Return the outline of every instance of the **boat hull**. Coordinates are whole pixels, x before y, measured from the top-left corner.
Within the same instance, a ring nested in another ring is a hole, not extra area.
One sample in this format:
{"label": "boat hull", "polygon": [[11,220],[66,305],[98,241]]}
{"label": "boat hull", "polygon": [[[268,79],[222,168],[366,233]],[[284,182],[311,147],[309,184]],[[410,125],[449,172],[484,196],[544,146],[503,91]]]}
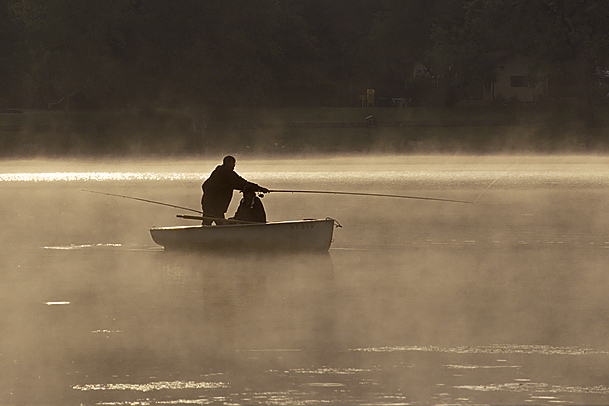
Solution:
{"label": "boat hull", "polygon": [[155,243],[162,246],[167,250],[237,250],[290,251],[328,251],[331,245],[335,221],[331,218],[321,220],[309,220],[278,222],[258,224],[246,224],[214,226],[193,226],[157,227],[150,229],[151,236]]}

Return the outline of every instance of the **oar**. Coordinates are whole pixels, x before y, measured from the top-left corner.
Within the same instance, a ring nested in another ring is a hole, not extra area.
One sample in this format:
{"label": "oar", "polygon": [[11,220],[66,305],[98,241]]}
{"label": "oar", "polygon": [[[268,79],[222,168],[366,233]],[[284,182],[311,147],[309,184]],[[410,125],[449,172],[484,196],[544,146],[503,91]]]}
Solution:
{"label": "oar", "polygon": [[218,217],[208,216],[199,216],[185,215],[179,214],[175,216],[183,219],[194,220],[198,220],[200,221],[206,219],[216,220],[224,222],[232,223],[237,224],[263,224],[263,223],[247,221],[244,220],[226,219]]}
{"label": "oar", "polygon": [[448,199],[427,197],[400,195],[373,193],[352,192],[334,191],[305,190],[304,190],[270,190],[270,192],[278,193],[299,193],[322,194],[349,195],[360,196],[387,197],[394,198],[413,199],[424,200],[439,201],[461,203],[473,204],[473,201],[468,201]]}
{"label": "oar", "polygon": [[181,209],[197,213],[202,214],[202,211],[189,208],[157,201],[146,199],[135,197],[123,195],[108,193],[101,192],[89,190],[83,190],[82,191],[91,193],[104,195],[123,198],[134,200],[141,201],[148,203],[160,205],[175,208]]}

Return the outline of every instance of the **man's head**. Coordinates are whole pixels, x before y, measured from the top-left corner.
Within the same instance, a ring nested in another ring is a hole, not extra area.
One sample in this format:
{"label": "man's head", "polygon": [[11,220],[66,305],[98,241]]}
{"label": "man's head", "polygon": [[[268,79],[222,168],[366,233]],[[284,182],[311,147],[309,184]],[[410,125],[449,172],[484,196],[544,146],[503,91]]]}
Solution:
{"label": "man's head", "polygon": [[223,158],[223,165],[234,169],[236,163],[236,159],[232,156],[228,155]]}

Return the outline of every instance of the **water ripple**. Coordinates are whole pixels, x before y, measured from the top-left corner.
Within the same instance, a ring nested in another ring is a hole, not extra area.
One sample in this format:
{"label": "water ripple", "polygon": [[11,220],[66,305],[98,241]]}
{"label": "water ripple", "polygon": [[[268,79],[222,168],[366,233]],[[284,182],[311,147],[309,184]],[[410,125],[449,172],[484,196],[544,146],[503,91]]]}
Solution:
{"label": "water ripple", "polygon": [[128,245],[117,243],[95,243],[93,244],[73,244],[62,246],[43,246],[42,249],[48,250],[67,251],[90,250],[107,250],[130,251],[142,251],[146,252],[151,251],[162,251],[162,247],[154,246],[132,245]]}
{"label": "water ripple", "polygon": [[431,346],[397,346],[375,347],[350,349],[351,351],[368,352],[435,352],[464,354],[516,354],[559,355],[571,355],[604,354],[609,354],[609,351],[574,347],[555,347],[544,345],[522,345],[496,344],[494,345],[473,347],[469,346],[446,348]]}
{"label": "water ripple", "polygon": [[609,387],[601,385],[588,387],[560,385],[552,385],[544,383],[507,383],[499,384],[477,385],[468,385],[454,386],[458,389],[465,389],[475,391],[489,392],[494,391],[523,392],[554,393],[589,394],[609,394]]}
{"label": "water ripple", "polygon": [[484,369],[493,369],[516,368],[521,368],[521,366],[515,365],[463,365],[447,364],[449,365],[444,365],[444,368],[451,369],[461,369],[465,370]]}
{"label": "water ripple", "polygon": [[346,375],[350,375],[355,374],[361,372],[367,372],[371,371],[370,369],[350,368],[337,368],[323,367],[325,368],[311,369],[295,369],[290,371],[299,374],[331,374]]}
{"label": "water ripple", "polygon": [[210,389],[229,388],[228,384],[220,382],[202,382],[186,381],[188,382],[176,381],[170,382],[164,381],[159,382],[151,382],[143,384],[126,384],[122,383],[112,384],[93,384],[77,385],[73,386],[73,390],[88,391],[108,391],[112,390],[125,391],[137,391],[144,392],[164,390],[202,389]]}

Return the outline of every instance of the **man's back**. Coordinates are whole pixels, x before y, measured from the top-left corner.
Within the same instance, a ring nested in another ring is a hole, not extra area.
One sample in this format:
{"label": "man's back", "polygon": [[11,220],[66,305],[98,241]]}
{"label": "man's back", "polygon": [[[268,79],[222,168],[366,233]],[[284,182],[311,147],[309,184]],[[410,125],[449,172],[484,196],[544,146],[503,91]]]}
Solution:
{"label": "man's back", "polygon": [[230,168],[220,164],[220,166],[216,167],[207,180],[203,183],[202,187],[204,193],[202,203],[206,201],[211,202],[226,204],[227,208],[232,197],[233,190],[238,189],[242,189],[248,182]]}

